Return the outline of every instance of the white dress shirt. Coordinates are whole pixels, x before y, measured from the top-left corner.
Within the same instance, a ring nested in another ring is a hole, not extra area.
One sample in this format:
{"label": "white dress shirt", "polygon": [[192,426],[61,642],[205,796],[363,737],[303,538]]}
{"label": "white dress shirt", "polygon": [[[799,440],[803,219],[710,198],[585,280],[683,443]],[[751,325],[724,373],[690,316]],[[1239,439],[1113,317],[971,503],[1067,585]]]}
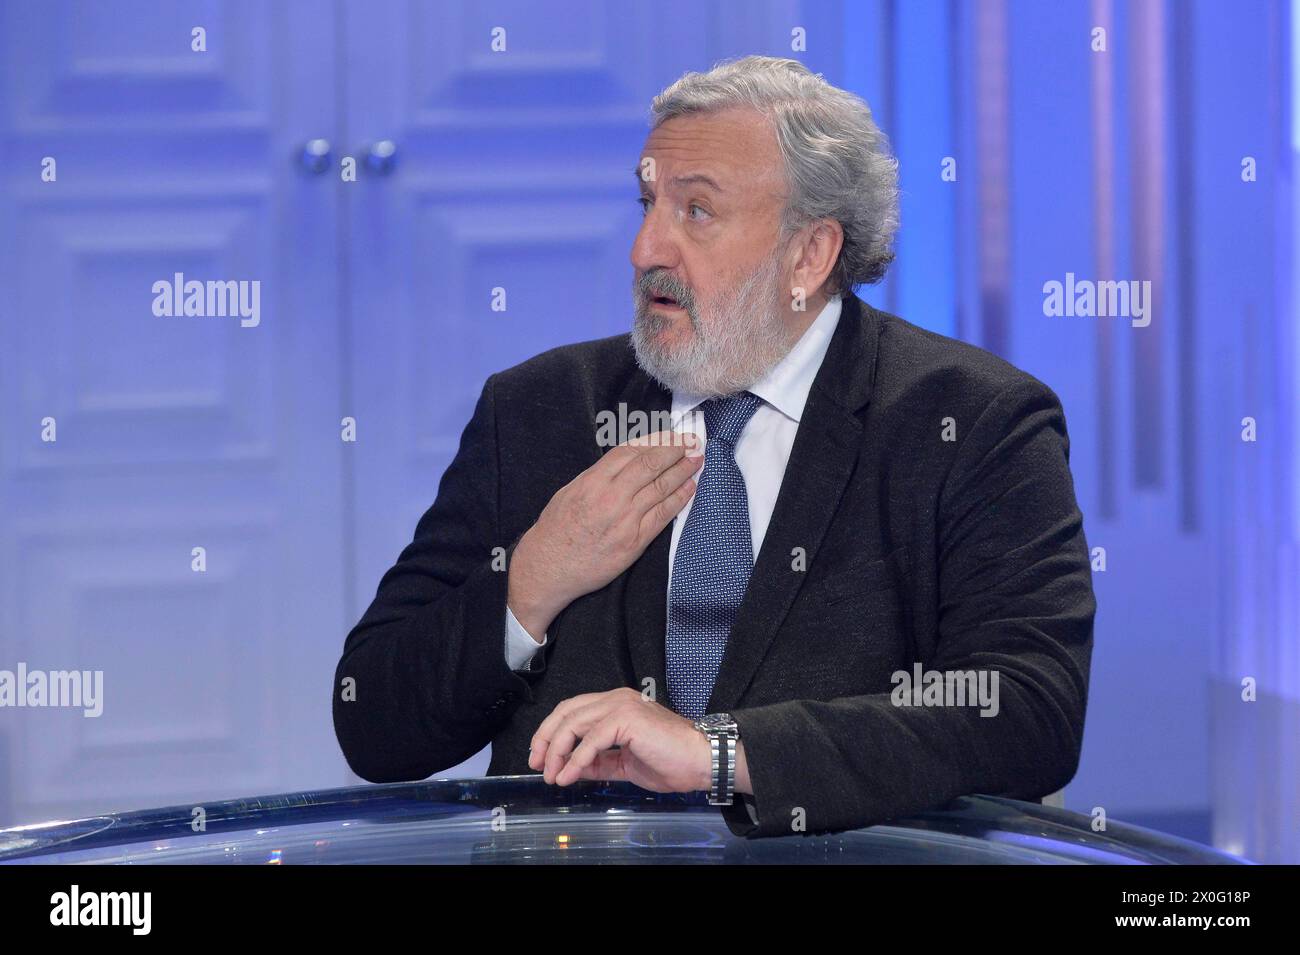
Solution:
{"label": "white dress shirt", "polygon": [[[767,530],[811,386],[839,321],[842,299],[835,295],[786,355],[749,391],[762,400],[736,444],[735,458],[746,484],[752,544],[756,560]],[[546,635],[539,644],[522,626],[507,605],[505,654],[508,665],[515,671],[527,671],[536,652],[547,643]],[[692,431],[703,440],[707,438],[703,414],[697,408],[704,398],[674,391],[671,412],[672,430],[679,432]],[[675,551],[694,499],[674,517],[669,555],[669,577],[670,582]]]}

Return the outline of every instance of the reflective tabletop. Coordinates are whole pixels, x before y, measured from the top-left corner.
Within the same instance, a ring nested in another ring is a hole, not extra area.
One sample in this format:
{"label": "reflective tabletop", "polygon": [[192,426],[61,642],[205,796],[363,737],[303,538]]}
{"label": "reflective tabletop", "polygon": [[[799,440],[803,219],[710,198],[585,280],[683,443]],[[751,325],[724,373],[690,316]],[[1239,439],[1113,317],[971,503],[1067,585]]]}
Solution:
{"label": "reflective tabletop", "polygon": [[111,814],[0,830],[0,863],[19,864],[708,864],[1238,864],[1243,860],[1196,843],[1108,820],[1104,831],[1094,831],[1090,817],[1040,804],[986,796],[961,797],[946,807],[858,830],[829,834],[750,839],[732,835],[717,808],[708,805],[702,794],[654,794],[625,783],[582,782],[563,788],[547,785],[538,775],[430,781],[321,790]]}

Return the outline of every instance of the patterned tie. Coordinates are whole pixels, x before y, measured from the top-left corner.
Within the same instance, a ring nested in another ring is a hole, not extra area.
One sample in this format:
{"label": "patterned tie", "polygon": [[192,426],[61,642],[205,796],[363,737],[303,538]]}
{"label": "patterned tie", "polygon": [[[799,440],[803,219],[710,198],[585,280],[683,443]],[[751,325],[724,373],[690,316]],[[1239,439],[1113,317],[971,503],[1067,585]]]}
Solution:
{"label": "patterned tie", "polygon": [[695,720],[704,715],[720,667],[729,634],[753,569],[753,550],[745,481],[734,457],[735,444],[762,400],[744,391],[734,396],[711,399],[701,404],[706,426],[705,462],[674,556],[670,586],[666,658],[667,689],[672,708],[680,714]]}

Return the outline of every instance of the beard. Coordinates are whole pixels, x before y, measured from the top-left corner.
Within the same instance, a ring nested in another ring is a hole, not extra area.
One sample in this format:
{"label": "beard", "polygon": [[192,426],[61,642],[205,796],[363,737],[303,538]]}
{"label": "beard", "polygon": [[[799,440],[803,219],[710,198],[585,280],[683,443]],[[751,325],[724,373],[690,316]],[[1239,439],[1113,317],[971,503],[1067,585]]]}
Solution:
{"label": "beard", "polygon": [[[785,323],[790,300],[782,285],[780,264],[785,245],[777,243],[771,255],[746,277],[701,307],[691,291],[660,270],[647,271],[633,285],[635,316],[631,338],[639,367],[669,390],[711,398],[747,391],[787,354],[799,335]],[[666,342],[663,337],[681,317],[650,309],[655,295],[671,295],[688,314],[693,332],[687,342]]]}

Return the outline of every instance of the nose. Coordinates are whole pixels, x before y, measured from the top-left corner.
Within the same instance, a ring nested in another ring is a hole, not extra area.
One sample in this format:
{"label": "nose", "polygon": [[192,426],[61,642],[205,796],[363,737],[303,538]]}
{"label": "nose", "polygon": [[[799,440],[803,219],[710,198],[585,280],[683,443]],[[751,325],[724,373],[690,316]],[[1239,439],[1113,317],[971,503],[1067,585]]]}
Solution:
{"label": "nose", "polygon": [[662,268],[675,273],[681,261],[670,217],[666,211],[661,213],[657,206],[652,206],[643,219],[631,249],[630,261],[639,276],[654,268]]}

